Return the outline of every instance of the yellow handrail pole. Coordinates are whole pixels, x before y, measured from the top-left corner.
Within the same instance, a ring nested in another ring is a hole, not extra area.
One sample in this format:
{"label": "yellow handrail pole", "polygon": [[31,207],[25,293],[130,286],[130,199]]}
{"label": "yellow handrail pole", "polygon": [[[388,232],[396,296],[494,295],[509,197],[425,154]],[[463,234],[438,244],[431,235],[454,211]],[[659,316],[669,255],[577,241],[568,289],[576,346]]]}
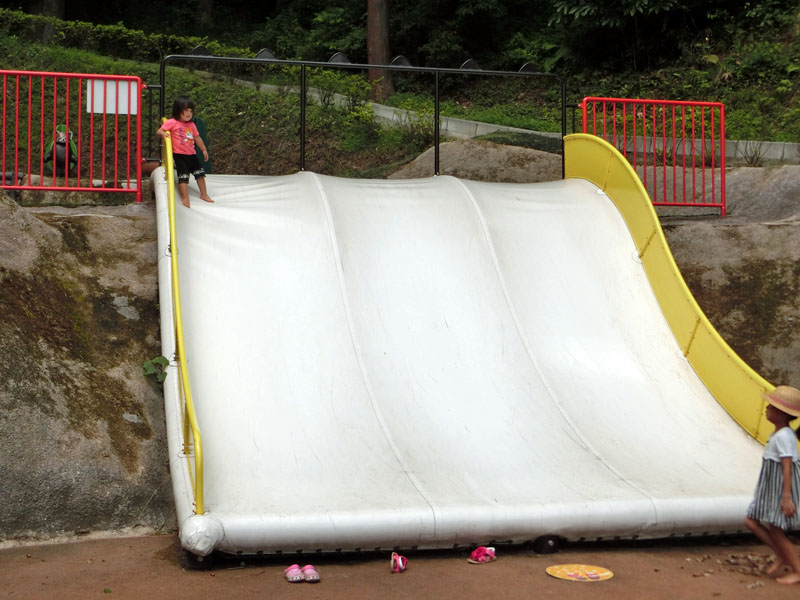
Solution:
{"label": "yellow handrail pole", "polygon": [[[162,146],[162,160],[165,167],[165,179],[167,183],[168,206],[170,239],[171,275],[177,355],[185,404],[185,411],[189,426],[191,430],[194,447],[194,475],[193,479],[194,489],[195,514],[204,514],[203,457],[201,435],[194,408],[193,403],[185,349],[178,269],[178,252],[175,213],[174,170],[171,142],[170,138],[166,137]],[[184,419],[184,450],[188,456],[186,440],[186,419]]]}

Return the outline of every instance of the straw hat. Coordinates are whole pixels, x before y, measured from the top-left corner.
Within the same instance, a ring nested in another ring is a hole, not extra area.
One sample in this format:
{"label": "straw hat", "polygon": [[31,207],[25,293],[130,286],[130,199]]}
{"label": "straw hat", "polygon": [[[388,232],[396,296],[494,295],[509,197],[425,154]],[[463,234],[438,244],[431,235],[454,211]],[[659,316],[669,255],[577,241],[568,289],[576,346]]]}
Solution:
{"label": "straw hat", "polygon": [[777,387],[771,392],[762,395],[762,397],[772,405],[784,412],[796,417],[800,417],[800,390],[791,386],[782,385]]}

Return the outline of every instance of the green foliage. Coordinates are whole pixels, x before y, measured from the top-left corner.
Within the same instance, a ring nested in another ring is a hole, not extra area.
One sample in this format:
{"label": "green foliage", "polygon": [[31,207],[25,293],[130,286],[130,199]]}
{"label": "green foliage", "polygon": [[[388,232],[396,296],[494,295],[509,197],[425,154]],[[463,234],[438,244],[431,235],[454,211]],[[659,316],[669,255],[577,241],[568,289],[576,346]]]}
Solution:
{"label": "green foliage", "polygon": [[696,0],[555,0],[550,23],[552,30],[563,32],[561,46],[566,46],[578,59],[575,64],[617,70],[624,69],[626,65],[636,70],[649,69],[689,56],[718,56],[726,54],[732,41],[751,40],[777,40],[780,32],[792,28],[798,6],[795,0],[770,0],[766,2],[737,2],[733,0],[720,0],[712,4]]}
{"label": "green foliage", "polygon": [[786,73],[790,65],[790,58],[781,53],[782,45],[776,42],[764,41],[759,41],[748,45],[739,52],[735,62],[735,69],[737,76],[752,82],[774,83],[782,73]]}
{"label": "green foliage", "polygon": [[228,56],[253,56],[249,50],[232,47],[224,47],[216,41],[197,37],[184,37],[162,34],[146,34],[141,31],[128,29],[123,24],[109,25],[97,25],[80,21],[64,21],[55,18],[29,14],[7,9],[0,9],[0,33],[4,36],[12,36],[31,42],[45,41],[53,45],[89,51],[106,56],[129,59],[145,62],[156,62],[170,54],[188,54],[197,45],[204,45],[214,54]]}
{"label": "green foliage", "polygon": [[342,132],[341,141],[338,147],[347,152],[357,152],[364,148],[369,147],[375,144],[379,138],[379,127],[375,122],[373,113],[369,107],[364,105],[354,107],[350,110],[346,110],[342,118]]}
{"label": "green foliage", "polygon": [[233,85],[224,81],[209,81],[199,77],[188,77],[182,87],[195,99],[198,114],[204,119],[208,130],[213,132],[213,151],[216,171],[234,174],[276,174],[276,164],[281,171],[285,164],[296,164],[298,131],[299,127],[299,94],[263,93],[254,88]]}
{"label": "green foliage", "polygon": [[267,19],[263,24],[255,28],[250,32],[241,36],[241,43],[246,44],[253,49],[266,47],[271,49],[277,56],[288,59],[302,57],[309,59],[313,57],[305,53],[306,49],[312,46],[309,40],[309,32],[292,13],[284,12],[271,19]]}
{"label": "green foliage", "polygon": [[[440,102],[440,114],[444,117],[453,117],[536,131],[561,132],[560,87],[555,78],[508,77],[494,76],[490,78],[471,77],[467,81],[462,74],[455,79],[462,84],[449,86],[455,91],[442,95]],[[429,92],[398,92],[386,101],[393,106],[415,110],[421,106],[433,118],[432,98]],[[433,126],[425,125],[422,129]]]}
{"label": "green foliage", "polygon": [[458,66],[469,57],[469,53],[462,44],[462,39],[456,32],[445,26],[431,32],[430,39],[420,47],[421,51],[428,56],[432,57],[432,63],[448,65],[454,67]]}
{"label": "green foliage", "polygon": [[476,59],[485,69],[503,66],[508,39],[520,31],[528,38],[547,37],[547,22],[552,11],[550,3],[542,0],[421,0],[416,2],[392,5],[390,13],[390,28],[393,51],[400,52],[411,60],[412,64],[451,67],[458,67],[468,58]]}
{"label": "green foliage", "polygon": [[366,14],[363,8],[358,10],[360,14],[353,14],[353,11],[343,7],[329,6],[314,16],[309,36],[309,40],[315,48],[330,54],[340,51],[351,56],[363,55],[363,49],[365,44]]}
{"label": "green foliage", "polygon": [[681,4],[676,0],[554,0],[553,5],[555,13],[551,19],[551,23],[573,22],[571,23],[590,22],[596,27],[611,28],[621,28],[626,20],[640,15],[645,16],[659,15],[675,9]]}
{"label": "green foliage", "polygon": [[444,115],[457,117],[482,122],[537,131],[561,132],[560,111],[556,103],[548,103],[549,107],[538,104],[509,102],[469,106],[450,101],[442,104],[441,109]]}
{"label": "green foliage", "polygon": [[407,112],[402,122],[401,128],[404,132],[403,143],[408,149],[414,152],[419,152],[430,146],[434,140],[434,111],[433,100],[429,98],[408,97],[399,103],[399,107]]}
{"label": "green foliage", "polygon": [[396,127],[387,126],[380,129],[378,133],[378,139],[376,145],[378,151],[384,152],[403,146],[406,132],[401,129]]}
{"label": "green foliage", "polygon": [[652,56],[664,56],[674,54],[687,30],[684,18],[691,0],[680,2],[676,0],[555,0],[549,25],[561,34],[561,41],[553,58],[556,62],[564,57],[576,56],[577,60],[572,65],[561,62],[561,67],[570,68],[577,64],[606,67],[632,64],[636,69],[643,60],[650,64]]}
{"label": "green foliage", "polygon": [[163,356],[158,356],[145,361],[142,365],[144,375],[153,379],[159,386],[163,386],[163,383],[166,378],[167,374],[166,370],[169,364],[168,359]]}
{"label": "green foliage", "polygon": [[756,2],[751,1],[741,2],[740,25],[743,30],[753,28],[757,30],[772,29],[782,30],[794,25],[795,20],[794,13],[797,9],[797,3],[785,0],[760,0]]}
{"label": "green foliage", "polygon": [[552,72],[566,68],[570,71],[575,66],[577,59],[569,45],[554,35],[547,35],[533,34],[529,36],[519,31],[511,37],[502,52],[502,60],[504,64],[519,65],[530,63],[537,70],[541,72]]}
{"label": "green foliage", "polygon": [[372,89],[370,84],[363,76],[351,75],[332,69],[310,69],[308,76],[308,85],[316,91],[318,102],[325,107],[330,107],[336,102],[337,96],[344,103],[348,112],[353,111],[358,107],[364,105],[369,98]]}
{"label": "green foliage", "polygon": [[243,45],[255,50],[265,47],[270,48],[280,58],[301,58],[307,60],[327,61],[333,53],[340,51],[346,53],[354,62],[366,62],[365,40],[366,18],[365,6],[358,3],[334,2],[315,12],[310,12],[308,18],[298,10],[288,9],[278,11],[261,23],[251,23],[251,30],[244,32],[238,32],[232,37],[238,45]]}

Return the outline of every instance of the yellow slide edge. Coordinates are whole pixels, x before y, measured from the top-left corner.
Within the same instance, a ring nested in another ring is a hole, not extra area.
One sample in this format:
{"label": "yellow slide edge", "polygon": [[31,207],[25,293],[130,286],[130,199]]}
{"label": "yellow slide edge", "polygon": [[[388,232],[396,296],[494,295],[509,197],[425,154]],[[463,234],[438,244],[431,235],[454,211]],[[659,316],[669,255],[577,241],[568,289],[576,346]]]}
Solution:
{"label": "yellow slide edge", "polygon": [[565,177],[585,179],[595,184],[612,200],[624,219],[634,241],[649,281],[665,317],[683,353],[709,391],[733,418],[758,441],[765,443],[774,428],[765,418],[765,402],[761,395],[775,388],[751,368],[736,354],[713,327],[692,295],[681,274],[669,248],[651,201],[636,172],[615,147],[598,137],[586,134],[573,134],[565,137]]}

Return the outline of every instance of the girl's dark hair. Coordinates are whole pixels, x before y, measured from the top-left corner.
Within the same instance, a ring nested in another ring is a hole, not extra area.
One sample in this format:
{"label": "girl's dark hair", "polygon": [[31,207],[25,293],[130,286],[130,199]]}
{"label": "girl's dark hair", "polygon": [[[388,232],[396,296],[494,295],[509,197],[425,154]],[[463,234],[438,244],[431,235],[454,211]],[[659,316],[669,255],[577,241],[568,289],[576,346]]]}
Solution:
{"label": "girl's dark hair", "polygon": [[[773,408],[774,408],[788,417],[790,422],[798,418],[799,417],[786,412],[776,406],[772,404]],[[796,436],[800,441],[800,424],[793,430]],[[791,426],[788,427],[791,429]]]}
{"label": "girl's dark hair", "polygon": [[187,96],[183,95],[180,95],[174,99],[172,110],[172,118],[176,119],[180,119],[181,114],[184,110],[188,108],[194,110],[195,106],[191,99]]}

